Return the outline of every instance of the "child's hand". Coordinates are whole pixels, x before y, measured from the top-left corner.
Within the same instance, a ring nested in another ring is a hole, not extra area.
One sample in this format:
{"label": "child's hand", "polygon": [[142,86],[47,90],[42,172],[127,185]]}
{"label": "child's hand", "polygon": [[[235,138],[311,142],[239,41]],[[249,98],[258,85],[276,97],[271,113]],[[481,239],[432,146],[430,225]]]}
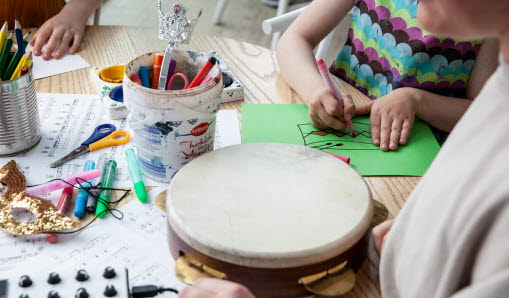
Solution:
{"label": "child's hand", "polygon": [[392,219],[381,223],[375,227],[373,228],[372,232],[375,248],[379,255],[381,255],[384,243],[387,237],[388,233],[393,225],[394,219]]}
{"label": "child's hand", "polygon": [[[44,60],[50,60],[52,57],[58,59],[62,57],[68,52],[71,54],[75,54],[79,48],[80,43],[84,33],[86,21],[75,15],[62,14],[62,12],[45,22],[42,26],[36,33],[30,42],[30,44],[34,47],[33,54],[40,57],[41,53]],[[47,44],[42,52],[43,45]]]}
{"label": "child's hand", "polygon": [[234,283],[229,281],[218,279],[208,278],[204,278],[198,280],[191,286],[185,288],[180,292],[179,297],[182,298],[212,298],[216,297],[231,298],[254,298],[251,292],[245,287],[239,284]]}
{"label": "child's hand", "polygon": [[415,116],[417,111],[417,102],[411,94],[412,88],[398,88],[387,95],[378,99],[374,100],[369,103],[356,107],[355,115],[371,114],[370,119],[370,127],[373,143],[378,146],[384,151],[397,150],[398,145],[404,145],[407,141],[414,123]]}
{"label": "child's hand", "polygon": [[345,107],[344,110],[342,109],[333,95],[328,89],[319,89],[315,94],[309,103],[308,101],[309,111],[308,113],[311,124],[315,127],[321,129],[328,129],[332,128],[340,131],[346,127],[346,121],[350,121],[355,111],[355,106],[352,99],[349,95],[345,95],[343,99]]}

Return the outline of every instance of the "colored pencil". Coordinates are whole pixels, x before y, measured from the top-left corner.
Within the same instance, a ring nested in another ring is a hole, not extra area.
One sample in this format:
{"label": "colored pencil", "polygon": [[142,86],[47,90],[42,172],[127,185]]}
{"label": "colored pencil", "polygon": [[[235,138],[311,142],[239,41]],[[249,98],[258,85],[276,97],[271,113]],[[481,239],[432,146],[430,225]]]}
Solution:
{"label": "colored pencil", "polygon": [[15,32],[19,55],[21,56],[25,54],[25,48],[23,42],[23,40],[22,29],[18,19],[16,17],[15,24]]}
{"label": "colored pencil", "polygon": [[2,78],[3,81],[9,80],[12,75],[14,72],[14,71],[23,57],[24,56],[20,56],[18,51],[17,51],[7,66],[3,73]]}
{"label": "colored pencil", "polygon": [[22,66],[20,72],[20,76],[22,76],[28,72],[28,70],[26,66]]}
{"label": "colored pencil", "polygon": [[3,46],[8,36],[8,24],[9,23],[5,22],[0,31],[0,49],[3,49]]}
{"label": "colored pencil", "polygon": [[1,74],[3,74],[3,71],[7,63],[8,55],[9,57],[10,52],[13,42],[12,37],[13,33],[11,32],[5,42],[0,55],[0,77],[2,77]]}
{"label": "colored pencil", "polygon": [[28,51],[23,57],[20,61],[17,67],[13,73],[10,79],[11,80],[13,80],[21,76],[21,69],[22,67],[26,67],[29,68],[32,62],[32,51]]}
{"label": "colored pencil", "polygon": [[31,35],[32,31],[28,31],[23,38],[23,43],[25,51],[26,51],[26,48],[30,40]]}
{"label": "colored pencil", "polygon": [[213,67],[217,62],[217,60],[215,57],[211,57],[205,64],[202,68],[188,87],[187,89],[190,89],[199,86],[208,74]]}

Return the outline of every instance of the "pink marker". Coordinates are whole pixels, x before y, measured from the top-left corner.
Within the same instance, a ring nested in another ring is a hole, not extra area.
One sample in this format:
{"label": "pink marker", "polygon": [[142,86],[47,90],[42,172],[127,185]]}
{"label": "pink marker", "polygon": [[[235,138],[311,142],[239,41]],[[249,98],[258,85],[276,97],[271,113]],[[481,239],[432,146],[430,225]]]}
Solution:
{"label": "pink marker", "polygon": [[61,180],[57,180],[46,183],[42,185],[32,187],[27,189],[25,193],[30,195],[37,196],[48,193],[74,185],[82,183],[96,178],[101,176],[101,171],[97,169],[84,172],[65,178]]}
{"label": "pink marker", "polygon": [[350,164],[350,158],[348,157],[343,156],[327,152],[323,151],[326,153],[343,161],[348,164]]}
{"label": "pink marker", "polygon": [[[65,212],[66,213],[73,194],[74,188],[73,186],[69,186],[65,188],[64,188],[62,192],[61,196],[58,202],[57,207],[65,216]],[[55,233],[51,233],[46,236],[46,240],[50,243],[54,244],[58,242],[58,237]]]}
{"label": "pink marker", "polygon": [[[344,109],[344,103],[342,98],[337,90],[334,85],[329,75],[329,73],[327,67],[324,62],[322,58],[317,60],[317,65],[320,72],[328,88],[332,94],[333,94],[341,108]],[[351,121],[348,121],[346,124],[351,133],[352,137],[355,137],[355,129],[354,131],[353,125]]]}

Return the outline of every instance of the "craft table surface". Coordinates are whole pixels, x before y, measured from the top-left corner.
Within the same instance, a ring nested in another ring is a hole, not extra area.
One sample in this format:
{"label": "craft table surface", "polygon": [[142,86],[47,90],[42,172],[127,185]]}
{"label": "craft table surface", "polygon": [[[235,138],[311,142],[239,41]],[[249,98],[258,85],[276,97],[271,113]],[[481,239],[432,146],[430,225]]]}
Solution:
{"label": "craft table surface", "polygon": [[[235,40],[195,33],[190,44],[180,48],[196,51],[216,51],[245,86],[245,103],[303,103],[297,94],[287,85],[279,74],[279,70],[274,52],[266,48]],[[165,49],[165,43],[157,39],[157,30],[153,29],[111,26],[88,27],[79,52],[82,57],[93,66],[99,66],[117,64],[124,64],[136,57],[148,52],[161,50]],[[390,212],[391,217],[396,216],[420,178],[416,177],[365,177],[374,199],[381,201],[386,205]],[[50,93],[64,93],[93,94],[97,93],[89,77],[89,68],[83,69],[39,80],[35,83],[37,92]],[[379,270],[379,257],[372,247],[368,258],[357,275],[357,283],[354,289],[344,297],[380,297]],[[338,80],[341,86],[342,91],[351,94],[357,104],[369,101],[369,99],[348,84]],[[222,109],[236,109],[240,113],[241,101],[222,104]]]}

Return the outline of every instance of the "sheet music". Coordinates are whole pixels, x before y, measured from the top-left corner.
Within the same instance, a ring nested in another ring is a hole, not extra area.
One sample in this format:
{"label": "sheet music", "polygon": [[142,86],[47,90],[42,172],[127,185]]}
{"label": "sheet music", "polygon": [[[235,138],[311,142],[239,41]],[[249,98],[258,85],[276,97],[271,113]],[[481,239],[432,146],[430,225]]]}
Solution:
{"label": "sheet music", "polygon": [[[96,168],[101,169],[107,160],[112,159],[117,161],[117,170],[114,187],[131,187],[132,183],[130,179],[124,152],[127,148],[136,147],[133,140],[124,145],[105,148],[80,156],[54,169],[50,168],[50,164],[71,152],[90,136],[95,127],[104,123],[110,123],[116,126],[118,130],[126,130],[134,135],[125,120],[111,120],[98,97],[94,95],[62,94],[38,93],[38,103],[42,129],[42,139],[36,147],[27,153],[14,157],[0,158],[0,167],[15,158],[19,170],[27,177],[27,185],[34,185],[43,183],[52,179],[67,177],[82,171],[85,161],[90,159],[96,161]],[[240,144],[240,131],[236,111],[219,111],[217,118],[216,138],[220,147],[236,144]],[[145,186],[162,186],[167,185],[144,177]]]}
{"label": "sheet music", "polygon": [[[81,232],[68,235],[59,235],[59,242],[55,244],[50,244],[45,241],[44,236],[19,236],[15,237],[4,232],[0,231],[0,271],[32,267],[36,264],[40,270],[47,270],[56,271],[61,268],[96,268],[100,272],[106,265],[118,265],[128,268],[129,274],[130,286],[148,284],[162,285],[181,289],[184,285],[173,274],[174,261],[170,254],[167,242],[166,231],[166,218],[164,213],[155,206],[154,202],[155,198],[165,188],[156,188],[148,193],[148,203],[143,204],[135,199],[119,209],[125,214],[123,220],[118,220],[109,215],[104,220],[98,220]],[[160,297],[176,297],[171,294],[167,294]]]}

